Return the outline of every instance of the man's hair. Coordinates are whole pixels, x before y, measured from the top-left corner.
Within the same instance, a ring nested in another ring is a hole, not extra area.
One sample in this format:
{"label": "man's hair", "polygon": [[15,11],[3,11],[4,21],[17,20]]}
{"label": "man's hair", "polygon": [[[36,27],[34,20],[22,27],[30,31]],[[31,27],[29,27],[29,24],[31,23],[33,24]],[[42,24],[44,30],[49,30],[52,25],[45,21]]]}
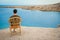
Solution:
{"label": "man's hair", "polygon": [[15,9],[12,11],[15,13],[17,13],[17,10]]}

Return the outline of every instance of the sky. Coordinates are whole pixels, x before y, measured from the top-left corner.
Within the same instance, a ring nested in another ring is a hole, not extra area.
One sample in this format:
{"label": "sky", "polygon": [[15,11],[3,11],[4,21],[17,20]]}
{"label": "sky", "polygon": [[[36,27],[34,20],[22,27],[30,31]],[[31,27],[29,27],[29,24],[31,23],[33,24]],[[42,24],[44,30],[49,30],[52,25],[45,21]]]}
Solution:
{"label": "sky", "polygon": [[59,3],[60,1],[60,0],[0,0],[0,5],[43,5],[52,4]]}

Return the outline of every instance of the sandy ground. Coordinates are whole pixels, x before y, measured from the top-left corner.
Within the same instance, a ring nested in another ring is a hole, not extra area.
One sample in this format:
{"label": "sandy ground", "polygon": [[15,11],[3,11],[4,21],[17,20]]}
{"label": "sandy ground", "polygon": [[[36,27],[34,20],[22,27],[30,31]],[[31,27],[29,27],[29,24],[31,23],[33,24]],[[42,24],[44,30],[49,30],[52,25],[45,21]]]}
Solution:
{"label": "sandy ground", "polygon": [[0,30],[0,40],[60,40],[60,28],[46,28],[34,27],[22,27],[22,31],[20,36],[20,33],[14,34],[16,35],[11,35],[10,30],[9,32],[9,28],[7,29]]}

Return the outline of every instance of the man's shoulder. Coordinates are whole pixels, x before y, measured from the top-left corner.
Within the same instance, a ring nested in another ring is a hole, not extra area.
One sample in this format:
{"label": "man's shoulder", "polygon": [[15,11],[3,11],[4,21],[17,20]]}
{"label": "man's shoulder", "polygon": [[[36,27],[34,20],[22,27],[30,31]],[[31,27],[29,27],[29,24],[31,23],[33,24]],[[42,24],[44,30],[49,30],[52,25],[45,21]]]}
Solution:
{"label": "man's shoulder", "polygon": [[12,15],[10,18],[17,17],[21,17],[17,15]]}

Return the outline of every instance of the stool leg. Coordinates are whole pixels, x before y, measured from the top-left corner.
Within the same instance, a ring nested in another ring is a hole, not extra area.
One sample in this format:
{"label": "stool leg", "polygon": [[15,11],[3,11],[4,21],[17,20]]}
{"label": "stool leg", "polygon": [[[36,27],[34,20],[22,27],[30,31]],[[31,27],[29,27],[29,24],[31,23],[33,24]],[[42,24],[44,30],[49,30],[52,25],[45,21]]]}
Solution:
{"label": "stool leg", "polygon": [[14,27],[13,32],[16,32]]}
{"label": "stool leg", "polygon": [[19,28],[19,31],[21,35],[21,26],[17,27]]}
{"label": "stool leg", "polygon": [[10,32],[12,32],[12,27],[10,27]]}

